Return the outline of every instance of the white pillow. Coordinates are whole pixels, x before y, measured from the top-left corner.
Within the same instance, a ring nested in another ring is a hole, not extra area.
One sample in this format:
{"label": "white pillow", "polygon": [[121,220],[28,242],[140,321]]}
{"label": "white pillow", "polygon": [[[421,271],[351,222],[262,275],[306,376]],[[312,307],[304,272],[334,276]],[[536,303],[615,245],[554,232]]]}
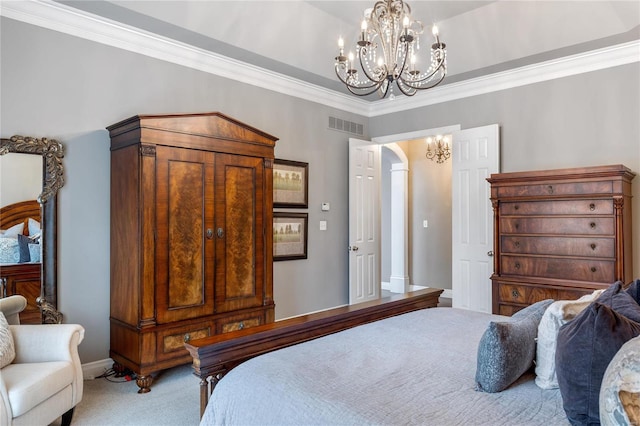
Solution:
{"label": "white pillow", "polygon": [[0,311],[0,369],[10,364],[15,358],[15,349],[13,337],[11,332],[9,328],[9,325],[3,313]]}
{"label": "white pillow", "polygon": [[560,327],[571,320],[600,296],[604,289],[597,290],[576,300],[562,300],[552,303],[545,312],[539,324],[538,329],[536,353],[535,382],[541,389],[555,389],[559,387],[556,375],[555,355],[556,349],[556,341]]}
{"label": "white pillow", "polygon": [[11,227],[6,230],[0,230],[0,237],[5,238],[17,237],[17,235],[22,234],[23,234],[24,224],[25,223],[20,223]]}
{"label": "white pillow", "polygon": [[28,244],[28,246],[30,254],[30,262],[33,263],[40,263],[41,261],[41,245],[39,244]]}
{"label": "white pillow", "polygon": [[12,264],[20,262],[20,253],[18,239],[14,237],[5,238],[3,235],[0,239],[0,264]]}
{"label": "white pillow", "polygon": [[28,228],[29,236],[32,237],[41,234],[41,226],[39,222],[29,217],[28,222]]}

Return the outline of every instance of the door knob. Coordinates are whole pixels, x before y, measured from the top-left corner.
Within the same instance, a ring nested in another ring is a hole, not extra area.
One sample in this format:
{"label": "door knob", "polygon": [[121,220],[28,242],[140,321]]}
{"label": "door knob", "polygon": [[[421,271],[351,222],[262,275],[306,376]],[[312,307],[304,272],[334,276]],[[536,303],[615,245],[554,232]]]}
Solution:
{"label": "door knob", "polygon": [[359,250],[360,249],[356,246],[350,246],[349,249],[350,251],[354,251],[354,252]]}
{"label": "door knob", "polygon": [[487,251],[487,256],[492,257],[493,257],[494,253],[493,251],[489,251],[488,253]]}

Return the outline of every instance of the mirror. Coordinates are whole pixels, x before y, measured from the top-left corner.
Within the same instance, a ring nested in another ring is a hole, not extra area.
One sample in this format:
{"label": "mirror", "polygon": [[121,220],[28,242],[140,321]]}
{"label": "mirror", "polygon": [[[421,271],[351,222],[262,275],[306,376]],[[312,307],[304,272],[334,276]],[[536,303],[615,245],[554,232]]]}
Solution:
{"label": "mirror", "polygon": [[13,136],[8,139],[0,139],[0,156],[12,153],[32,154],[42,156],[42,191],[37,199],[41,207],[42,250],[41,265],[41,292],[37,302],[41,310],[43,323],[62,323],[62,315],[57,309],[57,193],[64,183],[62,159],[64,155],[63,145],[54,139]]}

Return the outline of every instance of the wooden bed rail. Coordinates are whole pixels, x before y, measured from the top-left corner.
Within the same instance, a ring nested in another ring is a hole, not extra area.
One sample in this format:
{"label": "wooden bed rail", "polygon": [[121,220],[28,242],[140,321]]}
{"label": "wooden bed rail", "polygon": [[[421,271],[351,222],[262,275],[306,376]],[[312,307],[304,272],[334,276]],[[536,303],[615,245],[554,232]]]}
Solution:
{"label": "wooden bed rail", "polygon": [[194,375],[200,377],[200,417],[204,413],[209,397],[219,380],[230,370],[241,363],[259,355],[348,329],[356,326],[397,315],[425,308],[436,307],[442,289],[425,289],[363,303],[336,308],[316,313],[299,316],[263,325],[190,341],[184,345],[193,358]]}

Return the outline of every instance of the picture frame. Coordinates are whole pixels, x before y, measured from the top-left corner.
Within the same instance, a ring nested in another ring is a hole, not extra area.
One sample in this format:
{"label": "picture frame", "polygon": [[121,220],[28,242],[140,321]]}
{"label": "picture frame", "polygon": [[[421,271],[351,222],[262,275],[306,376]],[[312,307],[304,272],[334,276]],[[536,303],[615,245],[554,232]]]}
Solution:
{"label": "picture frame", "polygon": [[273,208],[308,208],[308,163],[302,162],[279,159],[275,159],[273,169]]}
{"label": "picture frame", "polygon": [[273,217],[273,261],[279,261],[301,259],[307,259],[308,223],[308,213],[274,212]]}

